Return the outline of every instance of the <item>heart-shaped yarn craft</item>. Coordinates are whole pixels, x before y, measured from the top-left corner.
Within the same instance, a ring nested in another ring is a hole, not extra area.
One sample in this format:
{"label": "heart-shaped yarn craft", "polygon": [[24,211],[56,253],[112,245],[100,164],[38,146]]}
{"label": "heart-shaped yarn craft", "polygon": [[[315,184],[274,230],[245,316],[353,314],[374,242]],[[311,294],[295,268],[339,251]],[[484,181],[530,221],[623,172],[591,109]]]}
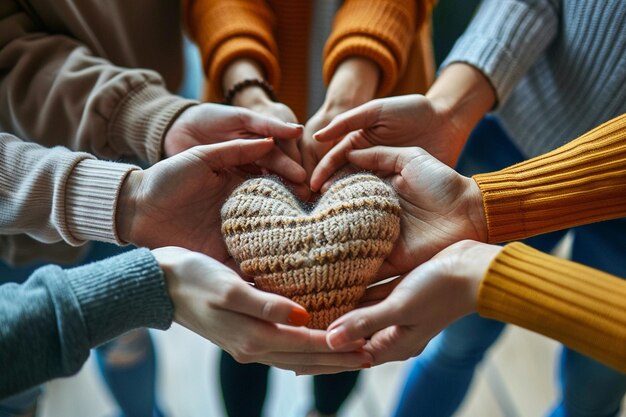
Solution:
{"label": "heart-shaped yarn craft", "polygon": [[310,211],[279,181],[268,176],[249,180],[235,189],[222,208],[222,232],[228,249],[244,273],[253,276],[257,288],[288,297],[303,306],[310,314],[309,328],[324,329],[338,317],[354,309],[385,258],[391,251],[400,231],[400,204],[393,188],[373,174],[362,173],[346,177],[335,182]]}

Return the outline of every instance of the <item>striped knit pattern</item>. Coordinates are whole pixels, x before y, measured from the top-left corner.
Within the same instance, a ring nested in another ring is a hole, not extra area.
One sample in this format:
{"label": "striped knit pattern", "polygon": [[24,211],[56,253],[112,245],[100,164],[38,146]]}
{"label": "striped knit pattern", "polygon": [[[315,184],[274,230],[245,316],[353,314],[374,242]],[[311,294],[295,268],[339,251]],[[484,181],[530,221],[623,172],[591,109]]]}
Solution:
{"label": "striped knit pattern", "polygon": [[271,178],[258,178],[247,181],[234,191],[222,208],[222,231],[227,247],[243,272],[254,277],[255,283],[260,289],[289,297],[307,309],[311,316],[308,327],[324,329],[334,320],[354,308],[385,258],[391,251],[400,231],[400,205],[393,188],[372,174],[356,174],[340,180],[333,184],[310,212],[279,182]]}
{"label": "striped knit pattern", "polygon": [[488,225],[489,241],[493,243],[514,240],[588,223],[626,216],[626,114],[600,126],[577,139],[551,152],[497,172],[473,176],[481,191]]}
{"label": "striped knit pattern", "polygon": [[626,362],[626,281],[582,265],[545,254],[520,243],[513,243],[506,246],[491,264],[481,284],[478,297],[477,309],[481,316],[514,324],[553,338],[582,353],[588,355],[625,372]]}
{"label": "striped knit pattern", "polygon": [[499,102],[497,114],[508,134],[526,157],[532,157],[554,149],[606,121],[626,112],[626,2],[613,0],[485,0],[467,31],[459,40],[442,66],[458,61],[470,63],[487,75],[496,90]]}

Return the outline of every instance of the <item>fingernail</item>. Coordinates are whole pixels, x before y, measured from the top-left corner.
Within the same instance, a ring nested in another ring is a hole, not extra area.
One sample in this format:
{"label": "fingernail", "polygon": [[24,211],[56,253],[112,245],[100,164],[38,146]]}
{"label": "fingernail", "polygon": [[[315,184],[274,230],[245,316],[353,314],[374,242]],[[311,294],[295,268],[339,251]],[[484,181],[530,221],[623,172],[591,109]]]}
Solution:
{"label": "fingernail", "polygon": [[275,139],[272,137],[266,137],[265,140],[268,141],[272,141]]}
{"label": "fingernail", "polygon": [[295,326],[305,326],[309,321],[309,315],[307,311],[303,309],[297,308],[293,308],[287,319],[288,323]]}
{"label": "fingernail", "polygon": [[350,341],[347,336],[345,328],[343,326],[339,326],[328,333],[327,338],[327,343],[331,349],[335,350],[339,349],[349,343]]}
{"label": "fingernail", "polygon": [[286,124],[297,128],[303,128],[305,127],[301,124],[289,122],[286,122]]}
{"label": "fingernail", "polygon": [[363,363],[362,365],[361,363],[361,368],[365,369],[370,368],[371,368],[372,365],[369,363]]}

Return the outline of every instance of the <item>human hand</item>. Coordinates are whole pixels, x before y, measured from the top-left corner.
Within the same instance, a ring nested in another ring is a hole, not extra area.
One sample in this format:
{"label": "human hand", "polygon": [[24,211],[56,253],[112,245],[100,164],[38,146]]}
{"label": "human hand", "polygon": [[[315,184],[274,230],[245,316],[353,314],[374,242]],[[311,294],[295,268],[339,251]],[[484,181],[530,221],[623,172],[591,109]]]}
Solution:
{"label": "human hand", "polygon": [[372,356],[365,352],[356,352],[366,341],[360,339],[335,352],[328,347],[325,340],[325,332],[312,330],[302,327],[308,320],[308,313],[298,304],[286,298],[258,290],[244,281],[232,270],[213,259],[198,253],[175,247],[153,249],[153,254],[164,272],[168,292],[174,306],[174,320],[181,325],[210,340],[228,352],[238,361],[244,363],[259,362],[300,373],[333,373],[362,368],[371,363]]}
{"label": "human hand", "polygon": [[419,146],[449,166],[454,166],[471,131],[478,122],[493,106],[496,100],[495,92],[486,77],[477,69],[467,64],[456,63],[446,67],[425,96],[415,94],[374,100],[345,113],[336,118],[325,128],[315,134],[313,138],[320,142],[339,142],[317,166],[311,177],[310,184],[313,191],[317,191],[329,177],[347,162],[345,156],[348,150],[366,148],[379,145],[402,147],[411,146]]}
{"label": "human hand", "polygon": [[324,142],[313,140],[313,134],[326,126],[337,116],[372,99],[376,92],[380,76],[378,67],[373,61],[363,58],[353,57],[345,60],[338,66],[328,87],[324,103],[305,125],[304,132],[300,144],[303,167],[310,176],[319,161],[338,142],[330,140]]}
{"label": "human hand", "polygon": [[[398,284],[394,283],[374,288],[365,295],[364,302],[376,304],[354,310],[341,317],[329,326],[327,340],[330,347],[340,349],[354,340],[369,339],[363,349],[373,355],[375,365],[392,361],[405,360],[419,354],[430,340],[451,323],[475,310],[480,283],[490,264],[502,248],[497,246],[470,241],[461,241],[447,248],[427,262],[405,276]],[[392,287],[389,293],[386,287]]]}
{"label": "human hand", "polygon": [[[297,140],[302,134],[302,126],[285,123],[273,117],[268,117],[240,107],[205,103],[188,108],[178,116],[166,133],[163,144],[164,151],[167,156],[171,156],[197,145],[214,144],[237,138],[275,137],[277,143],[291,141],[295,150]],[[299,163],[293,160],[276,146],[273,150],[255,163],[259,166],[273,172],[296,184],[303,183],[306,178],[306,173]]]}
{"label": "human hand", "polygon": [[236,186],[246,178],[236,168],[253,162],[271,153],[275,147],[272,139],[245,140],[241,139],[210,145],[197,146],[158,163],[143,171],[130,171],[120,190],[116,212],[116,228],[120,240],[151,248],[174,245],[183,247],[207,254],[224,263],[229,257],[222,238],[220,210],[225,199]]}
{"label": "human hand", "polygon": [[379,271],[379,278],[385,278],[405,273],[426,261],[446,247],[461,240],[470,239],[481,241],[487,241],[487,228],[480,190],[474,180],[461,175],[420,148],[396,148],[379,146],[373,148],[351,151],[347,157],[350,163],[359,168],[372,171],[388,177],[398,195],[402,209],[401,220],[401,233],[392,252],[384,262]]}
{"label": "human hand", "polygon": [[435,103],[424,96],[415,94],[374,100],[344,113],[335,118],[329,125],[319,131],[312,137],[321,144],[338,143],[318,164],[312,174],[310,183],[312,191],[317,191],[337,170],[347,164],[346,153],[351,150],[368,148],[379,145],[399,147],[419,146],[428,150],[431,154],[449,165],[453,165],[460,150],[455,148],[454,143],[461,143],[455,139],[463,134],[454,124],[450,123],[444,109],[438,107]]}
{"label": "human hand", "polygon": [[[245,87],[235,94],[232,100],[232,105],[243,107],[251,110],[259,114],[267,116],[288,123],[297,124],[297,118],[291,109],[283,103],[273,101],[264,89],[255,85]],[[226,67],[222,75],[222,86],[224,91],[228,91],[236,84],[248,79],[264,80],[265,77],[261,68],[254,60],[246,58],[241,58],[235,60]],[[291,140],[277,142],[279,147],[291,158],[299,164],[301,164],[301,158],[297,141]]]}

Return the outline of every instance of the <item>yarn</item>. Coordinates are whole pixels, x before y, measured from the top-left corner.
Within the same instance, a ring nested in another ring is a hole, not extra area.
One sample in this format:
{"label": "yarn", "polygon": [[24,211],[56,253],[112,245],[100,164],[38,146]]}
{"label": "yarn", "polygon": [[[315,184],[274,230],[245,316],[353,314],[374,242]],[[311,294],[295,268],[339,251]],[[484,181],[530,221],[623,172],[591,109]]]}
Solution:
{"label": "yarn", "polygon": [[303,306],[310,314],[309,328],[324,329],[338,317],[355,308],[385,258],[391,251],[400,231],[400,205],[394,189],[373,174],[359,173],[336,181],[310,211],[276,178],[264,177],[248,180],[235,189],[222,208],[222,232],[227,248],[244,273],[252,276],[259,289],[288,297]]}

